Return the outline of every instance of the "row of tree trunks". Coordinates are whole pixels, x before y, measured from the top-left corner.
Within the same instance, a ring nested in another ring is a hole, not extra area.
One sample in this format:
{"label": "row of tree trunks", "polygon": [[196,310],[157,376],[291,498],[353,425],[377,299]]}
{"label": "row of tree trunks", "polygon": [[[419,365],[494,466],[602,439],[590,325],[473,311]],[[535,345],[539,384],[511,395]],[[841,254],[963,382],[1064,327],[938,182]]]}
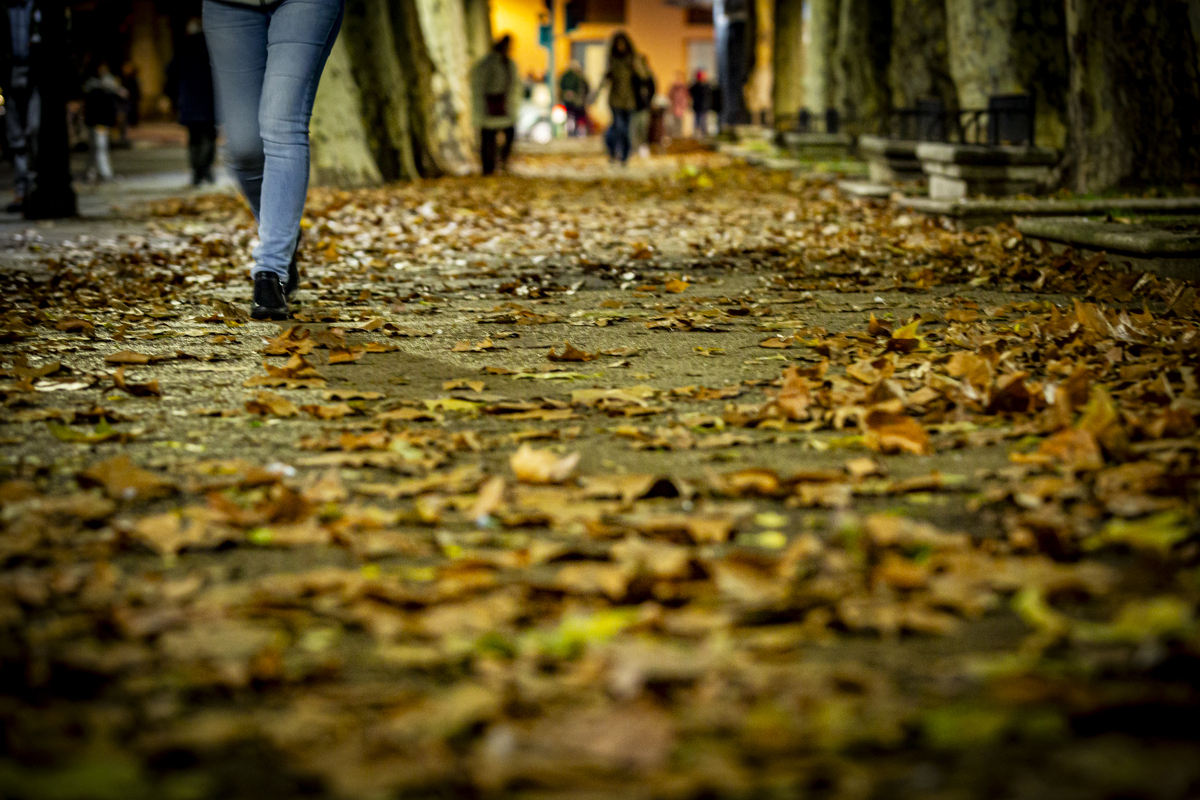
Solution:
{"label": "row of tree trunks", "polygon": [[347,0],[344,24],[319,89],[312,122],[312,177],[315,183],[352,186],[467,172],[473,168],[475,133],[472,126],[469,72],[473,57],[490,47],[490,10],[488,0]]}
{"label": "row of tree trunks", "polygon": [[1068,103],[1071,137],[1069,168],[1074,190],[1093,191],[1116,186],[1200,182],[1200,85],[1197,68],[1197,47],[1187,4],[1181,0],[1066,0],[1066,23],[1070,68],[1070,90]]}
{"label": "row of tree trunks", "polygon": [[754,49],[753,66],[745,89],[747,107],[753,123],[770,124],[773,116],[774,53],[775,41],[774,25],[776,0],[753,0],[754,12],[754,41],[752,45]]}

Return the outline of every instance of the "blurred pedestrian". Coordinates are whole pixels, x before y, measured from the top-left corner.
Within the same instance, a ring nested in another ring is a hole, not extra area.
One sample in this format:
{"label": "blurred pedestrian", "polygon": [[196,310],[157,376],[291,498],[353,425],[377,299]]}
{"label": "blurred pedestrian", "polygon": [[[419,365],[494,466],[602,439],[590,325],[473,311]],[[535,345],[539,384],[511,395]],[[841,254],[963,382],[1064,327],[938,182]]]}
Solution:
{"label": "blurred pedestrian", "polygon": [[193,186],[214,182],[212,171],[216,150],[216,124],[212,72],[201,17],[194,17],[187,22],[185,36],[174,59],[168,66],[167,94],[173,99],[180,123],[188,128],[188,147]]}
{"label": "blurred pedestrian", "polygon": [[578,61],[573,60],[561,77],[559,87],[561,101],[567,112],[568,134],[577,136],[586,134],[588,129],[586,106],[590,90],[589,84]]}
{"label": "blurred pedestrian", "polygon": [[282,320],[291,317],[287,299],[299,285],[298,256],[300,229],[309,178],[309,123],[320,77],[342,23],[344,0],[277,0],[268,4],[257,0],[203,0],[203,29],[212,67],[216,98],[227,141],[227,159],[258,222],[259,244],[254,253],[252,318]]}
{"label": "blurred pedestrian", "polygon": [[3,92],[6,143],[14,168],[14,200],[5,208],[8,213],[20,213],[32,188],[31,166],[40,126],[41,106],[35,75],[41,50],[40,26],[42,13],[35,0],[5,0],[0,20],[0,88]]}
{"label": "blurred pedestrian", "polygon": [[605,143],[611,160],[625,165],[631,152],[631,122],[638,105],[638,80],[636,72],[636,54],[629,36],[620,30],[612,37],[607,70],[598,92],[606,86],[609,90],[608,100],[612,116],[612,122],[605,134]]}
{"label": "blurred pedestrian", "polygon": [[694,126],[695,134],[699,136],[709,136],[708,118],[713,106],[713,87],[708,83],[706,73],[702,70],[697,70],[694,81],[690,87],[690,94],[695,121]]}
{"label": "blurred pedestrian", "polygon": [[140,120],[140,106],[142,98],[138,68],[131,62],[127,62],[122,66],[120,79],[121,83],[127,94],[126,98],[123,103],[120,125],[120,139],[128,142],[128,132],[130,128],[138,127]]}
{"label": "blurred pedestrian", "polygon": [[685,119],[690,103],[690,94],[685,72],[677,70],[674,82],[668,90],[669,114],[668,136],[675,138],[682,138],[685,131]]}
{"label": "blurred pedestrian", "polygon": [[649,150],[651,114],[651,108],[657,92],[657,85],[645,54],[637,53],[634,59],[635,91],[636,101],[634,113],[631,118],[630,136],[631,148],[643,157],[649,157]]}
{"label": "blurred pedestrian", "polygon": [[472,70],[472,78],[475,122],[480,131],[480,155],[483,175],[493,175],[497,169],[506,170],[514,142],[518,111],[526,90],[518,75],[518,68],[510,56],[512,37],[506,34],[496,41],[490,52],[479,61]]}
{"label": "blurred pedestrian", "polygon": [[92,182],[111,181],[114,176],[109,153],[111,131],[117,125],[118,103],[126,97],[126,92],[106,62],[100,62],[83,85],[85,123],[89,131],[89,150],[90,160],[87,172],[87,179]]}

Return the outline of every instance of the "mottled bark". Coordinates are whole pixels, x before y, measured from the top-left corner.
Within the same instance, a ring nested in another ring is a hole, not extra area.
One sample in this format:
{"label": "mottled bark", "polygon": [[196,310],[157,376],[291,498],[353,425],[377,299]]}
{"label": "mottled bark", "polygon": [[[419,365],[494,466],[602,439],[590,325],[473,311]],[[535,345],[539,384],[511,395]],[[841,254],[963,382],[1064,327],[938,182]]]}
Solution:
{"label": "mottled bark", "polygon": [[1064,7],[1060,3],[1046,3],[1042,0],[1018,0],[1019,10],[1016,19],[1013,41],[1016,55],[1018,79],[1025,91],[1034,93],[1037,105],[1035,133],[1035,141],[1038,145],[1064,149],[1067,141],[1067,96],[1069,85],[1069,75]]}
{"label": "mottled bark", "polygon": [[348,0],[343,31],[355,81],[360,90],[363,121],[370,150],[384,180],[414,179],[421,175],[418,143],[421,139],[416,135],[409,86],[417,81],[418,76],[401,62],[396,41],[393,36],[392,3],[387,0]]}
{"label": "mottled bark", "polygon": [[373,156],[364,124],[361,93],[355,80],[344,37],[339,37],[330,54],[316,97],[310,134],[311,146],[311,179],[314,184],[351,188],[376,185],[382,182],[382,176]]}
{"label": "mottled bark", "polygon": [[804,86],[803,0],[776,0],[774,26],[773,65],[774,69],[773,92],[773,113],[776,122],[794,120],[803,104]]}
{"label": "mottled bark", "polygon": [[467,45],[469,56],[469,63],[473,65],[487,54],[493,43],[493,36],[491,22],[491,10],[489,0],[462,0]]}
{"label": "mottled bark", "polygon": [[837,42],[834,62],[835,102],[849,133],[877,133],[885,123],[891,99],[887,83],[893,20],[890,0],[841,0]]}
{"label": "mottled bark", "polygon": [[949,67],[946,25],[946,0],[892,0],[893,34],[889,72],[889,82],[892,92],[892,104],[894,108],[912,108],[919,99],[937,98],[941,100],[948,111],[957,108],[957,95]]}
{"label": "mottled bark", "polygon": [[996,94],[1021,92],[1024,88],[1019,78],[1014,43],[1014,34],[1018,8],[1018,0],[947,0],[946,5],[949,66],[956,86],[959,103],[966,108],[985,108],[989,97]]}
{"label": "mottled bark", "polygon": [[966,108],[986,108],[990,96],[1009,93],[1033,93],[1037,101],[1036,142],[1047,146],[1062,147],[1065,142],[1066,88],[1067,84],[1065,27],[1060,5],[1042,0],[946,0],[949,62],[956,86],[959,103]]}
{"label": "mottled bark", "polygon": [[421,93],[421,100],[431,104],[423,110],[427,148],[440,173],[465,174],[474,164],[474,132],[472,124],[470,70],[472,65],[467,40],[467,29],[462,0],[416,0],[415,4],[428,62],[427,82],[422,79],[422,86],[428,86],[428,94]]}
{"label": "mottled bark", "polygon": [[816,114],[821,114],[833,106],[834,96],[833,60],[837,36],[839,0],[809,0],[810,13],[806,38],[804,96],[804,106]]}
{"label": "mottled bark", "polygon": [[1197,48],[1185,2],[1178,0],[1066,0],[1066,22],[1071,73],[1068,106],[1071,133],[1069,158],[1070,182],[1077,191],[1097,191],[1117,186],[1178,183],[1200,181],[1200,79],[1197,66]]}

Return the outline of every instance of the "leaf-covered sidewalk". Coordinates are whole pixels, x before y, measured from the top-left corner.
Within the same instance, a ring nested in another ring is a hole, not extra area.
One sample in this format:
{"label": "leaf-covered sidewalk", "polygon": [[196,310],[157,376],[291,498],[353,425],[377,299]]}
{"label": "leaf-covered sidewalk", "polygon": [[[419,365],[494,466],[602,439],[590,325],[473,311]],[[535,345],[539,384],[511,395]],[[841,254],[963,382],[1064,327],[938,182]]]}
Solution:
{"label": "leaf-covered sidewalk", "polygon": [[527,159],[516,177],[448,180],[353,193],[313,191],[306,218],[296,324],[248,321],[251,218],[238,201],[219,195],[146,205],[114,236],[103,226],[67,241],[45,229],[0,243],[22,257],[0,275],[1,409],[0,795],[16,798],[417,797],[1185,797],[1200,792],[1200,625],[1199,300],[1196,287],[1038,251],[1006,226],[961,234],[879,204],[840,200],[829,184],[698,154],[659,158],[626,174],[589,157]]}

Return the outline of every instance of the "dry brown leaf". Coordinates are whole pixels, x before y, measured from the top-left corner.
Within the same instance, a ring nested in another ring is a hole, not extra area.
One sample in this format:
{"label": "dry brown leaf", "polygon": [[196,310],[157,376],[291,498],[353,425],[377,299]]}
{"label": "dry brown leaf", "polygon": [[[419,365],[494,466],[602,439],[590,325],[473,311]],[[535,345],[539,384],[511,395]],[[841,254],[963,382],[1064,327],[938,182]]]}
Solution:
{"label": "dry brown leaf", "polygon": [[265,416],[269,414],[286,418],[296,416],[300,410],[288,399],[272,392],[260,391],[253,400],[248,400],[245,405],[246,412]]}
{"label": "dry brown leaf", "polygon": [[869,413],[864,420],[864,440],[871,449],[884,453],[897,453],[904,452],[919,455],[928,455],[930,451],[929,435],[916,420],[906,415],[876,410]]}
{"label": "dry brown leaf", "polygon": [[95,464],[80,474],[79,479],[84,485],[97,485],[103,488],[106,494],[112,499],[130,501],[142,501],[170,495],[177,490],[173,481],[140,468],[127,455],[120,455]]}
{"label": "dry brown leaf", "polygon": [[581,457],[581,453],[574,453],[561,458],[549,450],[537,450],[525,443],[510,458],[510,465],[519,481],[532,484],[553,484],[565,482],[575,470]]}

